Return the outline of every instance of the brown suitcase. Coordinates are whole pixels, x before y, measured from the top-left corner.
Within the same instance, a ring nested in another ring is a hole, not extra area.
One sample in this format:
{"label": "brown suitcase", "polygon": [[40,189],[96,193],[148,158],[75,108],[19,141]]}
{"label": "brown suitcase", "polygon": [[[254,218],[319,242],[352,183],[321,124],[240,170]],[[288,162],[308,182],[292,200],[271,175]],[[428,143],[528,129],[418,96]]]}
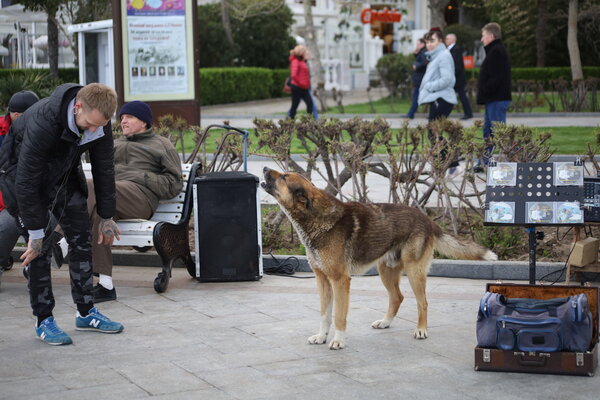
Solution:
{"label": "brown suitcase", "polygon": [[522,284],[496,284],[488,283],[487,291],[503,294],[508,297],[519,298],[549,299],[569,296],[581,293],[586,294],[594,322],[591,348],[586,352],[527,352],[475,347],[475,371],[517,372],[593,376],[598,363],[598,340],[599,326],[598,322],[599,298],[599,287],[569,286],[546,286]]}

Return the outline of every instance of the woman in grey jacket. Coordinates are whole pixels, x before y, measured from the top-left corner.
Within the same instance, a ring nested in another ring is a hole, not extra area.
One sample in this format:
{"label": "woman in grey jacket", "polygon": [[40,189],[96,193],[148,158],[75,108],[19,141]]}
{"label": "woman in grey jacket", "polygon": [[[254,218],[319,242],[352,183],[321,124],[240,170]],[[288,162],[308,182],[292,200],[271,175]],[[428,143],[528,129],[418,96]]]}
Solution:
{"label": "woman in grey jacket", "polygon": [[[428,121],[430,122],[436,119],[448,117],[457,101],[456,94],[454,90],[455,78],[454,62],[451,54],[447,49],[444,43],[443,36],[440,31],[430,31],[424,36],[427,49],[426,55],[429,60],[429,62],[419,90],[419,96],[418,101],[419,105],[424,104],[429,104],[429,110]],[[449,166],[448,174],[452,176],[456,174],[458,162],[454,160]],[[444,147],[440,153],[442,159],[445,159],[448,149]],[[429,138],[432,143],[437,139],[443,138],[434,138],[430,130]]]}

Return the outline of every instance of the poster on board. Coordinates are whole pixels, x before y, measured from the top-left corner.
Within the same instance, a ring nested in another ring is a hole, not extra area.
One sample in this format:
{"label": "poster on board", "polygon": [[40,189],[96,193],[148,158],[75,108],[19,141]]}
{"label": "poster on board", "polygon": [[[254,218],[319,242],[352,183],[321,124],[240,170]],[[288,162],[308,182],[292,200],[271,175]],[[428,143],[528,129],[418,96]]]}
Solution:
{"label": "poster on board", "polygon": [[193,65],[193,45],[191,37],[192,28],[191,19],[191,8],[195,2],[188,0],[127,0],[122,2],[123,44],[123,57],[124,97],[125,101],[135,100],[152,101],[194,99]]}

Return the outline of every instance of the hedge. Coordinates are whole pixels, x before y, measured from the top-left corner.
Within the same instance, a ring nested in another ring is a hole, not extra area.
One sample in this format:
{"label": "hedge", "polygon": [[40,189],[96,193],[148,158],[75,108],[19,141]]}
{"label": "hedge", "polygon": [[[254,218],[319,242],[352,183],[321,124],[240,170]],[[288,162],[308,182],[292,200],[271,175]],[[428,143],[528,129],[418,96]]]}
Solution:
{"label": "hedge", "polygon": [[[78,68],[60,68],[59,71],[59,79],[64,82],[70,82],[79,83],[79,72]],[[27,71],[32,71],[32,69],[0,69],[0,79],[4,79],[11,75],[19,74],[23,74]],[[48,71],[47,69],[43,69],[43,71]]]}
{"label": "hedge", "polygon": [[[513,80],[531,80],[547,82],[552,80],[556,80],[562,78],[568,81],[572,79],[570,67],[546,67],[538,68],[534,67],[526,68],[523,67],[519,68],[512,68],[511,72]],[[584,78],[600,78],[600,67],[592,66],[583,67]],[[479,74],[479,68],[474,68],[474,78],[477,79]],[[471,70],[466,70],[467,78],[471,78],[472,74]]]}
{"label": "hedge", "polygon": [[239,67],[238,68],[233,67],[229,68],[204,68],[200,69],[201,105],[222,104],[278,97],[282,96],[282,90],[283,83],[288,74],[287,69],[277,70],[272,70],[265,68]]}

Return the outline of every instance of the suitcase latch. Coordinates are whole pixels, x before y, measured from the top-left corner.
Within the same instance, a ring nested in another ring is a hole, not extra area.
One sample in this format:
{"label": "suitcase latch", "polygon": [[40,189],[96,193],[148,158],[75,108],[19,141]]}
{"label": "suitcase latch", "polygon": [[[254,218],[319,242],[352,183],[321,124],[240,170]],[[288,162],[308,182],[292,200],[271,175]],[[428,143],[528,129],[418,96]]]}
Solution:
{"label": "suitcase latch", "polygon": [[486,363],[490,363],[491,361],[491,350],[489,349],[483,349],[483,362]]}
{"label": "suitcase latch", "polygon": [[576,365],[577,367],[581,367],[584,366],[584,354],[582,353],[576,353]]}

